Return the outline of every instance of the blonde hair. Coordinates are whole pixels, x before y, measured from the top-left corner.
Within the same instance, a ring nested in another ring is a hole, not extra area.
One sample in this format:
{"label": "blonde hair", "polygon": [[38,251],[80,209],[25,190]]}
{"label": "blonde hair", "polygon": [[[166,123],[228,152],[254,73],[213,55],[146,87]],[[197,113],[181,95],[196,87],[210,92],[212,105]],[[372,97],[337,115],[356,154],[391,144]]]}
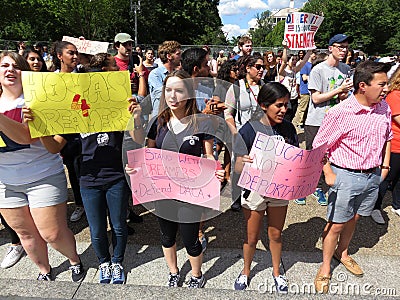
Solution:
{"label": "blonde hair", "polygon": [[400,67],[398,67],[395,72],[392,76],[389,82],[389,89],[388,91],[390,92],[394,90],[400,90]]}

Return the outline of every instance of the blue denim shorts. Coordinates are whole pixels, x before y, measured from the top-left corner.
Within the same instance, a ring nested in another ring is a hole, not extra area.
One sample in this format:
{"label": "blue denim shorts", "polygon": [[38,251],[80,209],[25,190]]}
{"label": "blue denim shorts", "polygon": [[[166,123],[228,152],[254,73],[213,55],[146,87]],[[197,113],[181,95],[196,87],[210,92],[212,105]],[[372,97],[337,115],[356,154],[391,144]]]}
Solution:
{"label": "blue denim shorts", "polygon": [[381,179],[381,170],[377,168],[375,172],[367,174],[363,173],[357,173],[335,167],[331,165],[332,170],[336,175],[335,184],[329,188],[327,215],[328,221],[336,223],[344,223],[350,220],[357,214],[363,216],[370,216],[378,196],[379,186]]}

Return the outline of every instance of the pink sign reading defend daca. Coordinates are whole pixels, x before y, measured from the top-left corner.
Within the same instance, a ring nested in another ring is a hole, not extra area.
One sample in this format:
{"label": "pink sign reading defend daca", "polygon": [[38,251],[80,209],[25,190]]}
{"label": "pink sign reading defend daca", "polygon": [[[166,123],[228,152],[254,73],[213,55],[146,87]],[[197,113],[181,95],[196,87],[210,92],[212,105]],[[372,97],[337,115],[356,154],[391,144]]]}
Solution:
{"label": "pink sign reading defend daca", "polygon": [[254,141],[249,155],[253,160],[252,164],[247,163],[244,167],[239,180],[238,185],[244,188],[255,192],[263,196],[279,199],[288,200],[292,200],[308,196],[315,191],[320,177],[323,165],[322,161],[328,146],[324,145],[312,150],[306,150],[295,147],[280,140],[273,136],[269,136],[262,133],[258,132]]}
{"label": "pink sign reading defend daca", "polygon": [[220,183],[215,176],[215,171],[217,167],[217,161],[165,150],[152,148],[140,148],[142,149],[132,150],[127,152],[129,167],[137,169],[137,173],[130,176],[133,201],[134,205],[160,200],[169,199],[174,199],[201,206],[219,210],[220,206]]}

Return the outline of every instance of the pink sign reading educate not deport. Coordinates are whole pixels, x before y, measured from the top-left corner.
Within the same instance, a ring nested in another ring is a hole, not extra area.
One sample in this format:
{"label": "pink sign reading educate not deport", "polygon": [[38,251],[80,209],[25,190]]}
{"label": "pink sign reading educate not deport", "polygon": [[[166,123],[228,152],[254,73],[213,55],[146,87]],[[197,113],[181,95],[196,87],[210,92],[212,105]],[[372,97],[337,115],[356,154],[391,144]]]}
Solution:
{"label": "pink sign reading educate not deport", "polygon": [[165,150],[152,148],[140,148],[142,149],[132,150],[127,152],[128,160],[128,166],[137,170],[136,173],[130,176],[132,194],[134,205],[160,200],[169,199],[174,199],[201,206],[219,210],[220,206],[220,183],[215,176],[215,171],[218,166],[217,161]]}
{"label": "pink sign reading educate not deport", "polygon": [[285,200],[292,200],[308,196],[314,192],[317,186],[321,173],[323,165],[322,161],[327,149],[326,144],[312,150],[305,150],[288,144],[274,136],[271,136],[258,132],[253,143],[249,156],[253,159],[252,163],[246,163],[241,174],[238,185],[248,190],[253,191],[263,196]]}

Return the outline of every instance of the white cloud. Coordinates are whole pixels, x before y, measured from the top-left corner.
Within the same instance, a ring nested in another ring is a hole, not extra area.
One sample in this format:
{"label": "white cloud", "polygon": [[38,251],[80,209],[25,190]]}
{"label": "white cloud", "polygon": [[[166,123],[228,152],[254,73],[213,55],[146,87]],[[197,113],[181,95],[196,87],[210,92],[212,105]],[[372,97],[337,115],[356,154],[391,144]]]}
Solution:
{"label": "white cloud", "polygon": [[250,28],[254,28],[258,27],[257,24],[257,20],[256,18],[252,18],[252,19],[248,21],[248,27]]}
{"label": "white cloud", "polygon": [[[268,6],[270,10],[280,9],[284,8],[289,7],[290,1],[291,0],[268,0]],[[294,0],[294,4],[295,8],[301,8],[307,0]]]}
{"label": "white cloud", "polygon": [[264,10],[268,9],[268,6],[264,1],[260,0],[223,0],[222,2],[221,0],[219,7],[219,11],[220,15],[229,15],[244,14],[252,10]]}
{"label": "white cloud", "polygon": [[247,33],[247,29],[241,29],[239,25],[233,24],[226,24],[222,27],[222,31],[227,35],[227,38],[228,40],[234,37],[245,34]]}
{"label": "white cloud", "polygon": [[268,0],[268,6],[270,10],[276,9],[280,9],[285,7],[289,7],[289,0]]}

